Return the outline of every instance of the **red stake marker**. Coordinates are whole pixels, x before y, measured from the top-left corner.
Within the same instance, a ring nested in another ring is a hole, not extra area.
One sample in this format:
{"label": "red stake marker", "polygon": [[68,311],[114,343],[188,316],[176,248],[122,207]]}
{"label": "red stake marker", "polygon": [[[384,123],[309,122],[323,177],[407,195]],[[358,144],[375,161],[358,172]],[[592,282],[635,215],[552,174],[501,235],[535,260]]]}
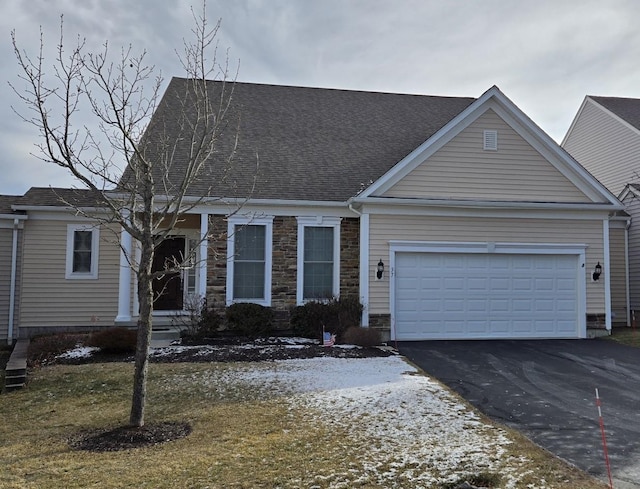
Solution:
{"label": "red stake marker", "polygon": [[601,410],[601,403],[599,395],[598,388],[595,388],[596,401],[596,405],[598,410],[599,422],[601,432],[605,462],[607,470],[609,480],[610,488],[613,489],[612,477],[607,445],[605,432],[604,423]]}

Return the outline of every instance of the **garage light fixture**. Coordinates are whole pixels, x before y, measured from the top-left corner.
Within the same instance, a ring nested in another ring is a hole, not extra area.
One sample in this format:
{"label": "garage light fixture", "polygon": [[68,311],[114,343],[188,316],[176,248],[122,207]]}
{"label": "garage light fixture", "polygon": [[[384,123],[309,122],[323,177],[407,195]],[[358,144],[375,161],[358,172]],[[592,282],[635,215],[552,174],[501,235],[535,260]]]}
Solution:
{"label": "garage light fixture", "polygon": [[602,272],[602,267],[599,262],[598,262],[594,269],[594,271],[592,275],[593,281],[598,281]]}
{"label": "garage light fixture", "polygon": [[382,279],[384,271],[384,263],[380,260],[377,265],[377,270],[376,275],[378,280]]}

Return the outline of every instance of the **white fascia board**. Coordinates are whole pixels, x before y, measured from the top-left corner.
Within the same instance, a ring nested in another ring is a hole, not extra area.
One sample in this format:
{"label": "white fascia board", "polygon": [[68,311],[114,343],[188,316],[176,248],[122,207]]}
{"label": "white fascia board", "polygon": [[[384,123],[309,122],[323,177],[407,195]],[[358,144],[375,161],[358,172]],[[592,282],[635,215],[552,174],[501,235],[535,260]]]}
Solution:
{"label": "white fascia board", "polygon": [[263,202],[250,201],[238,208],[233,206],[225,205],[199,205],[188,211],[187,214],[199,214],[204,213],[220,215],[257,215],[266,214],[278,216],[319,216],[350,217],[358,217],[357,213],[349,209],[347,202],[333,203],[322,203],[312,202],[290,201],[285,204],[279,201],[267,200]]}
{"label": "white fascia board", "polygon": [[545,202],[491,201],[464,200],[448,199],[420,199],[404,198],[371,197],[364,199],[355,199],[358,204],[369,206],[371,204],[376,204],[393,208],[398,206],[437,207],[465,208],[470,209],[498,209],[521,210],[537,209],[542,210],[555,210],[559,211],[568,210],[597,211],[612,212],[620,210],[624,210],[624,206],[616,200],[616,204],[594,203],[555,202],[549,203]]}
{"label": "white fascia board", "polygon": [[453,217],[486,218],[548,219],[573,220],[598,220],[608,217],[611,213],[607,210],[581,210],[569,209],[565,210],[551,209],[529,209],[495,208],[454,207],[438,206],[396,206],[369,204],[362,208],[363,214],[381,215],[417,216],[432,217]]}
{"label": "white fascia board", "polygon": [[43,210],[41,207],[29,213],[29,220],[52,220],[74,222],[93,222],[98,220],[98,219],[73,213],[69,210],[63,211],[65,210]]}
{"label": "white fascia board", "polygon": [[25,220],[29,217],[25,214],[0,214],[0,219],[4,219],[12,221],[16,219],[21,220]]}

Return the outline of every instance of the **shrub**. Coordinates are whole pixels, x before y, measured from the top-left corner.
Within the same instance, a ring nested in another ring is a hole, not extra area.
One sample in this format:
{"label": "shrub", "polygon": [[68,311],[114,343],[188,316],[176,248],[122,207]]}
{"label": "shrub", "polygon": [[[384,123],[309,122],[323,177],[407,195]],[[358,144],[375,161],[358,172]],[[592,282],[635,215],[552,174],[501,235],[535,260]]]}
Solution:
{"label": "shrub", "polygon": [[310,301],[301,306],[294,307],[291,312],[290,323],[295,334],[306,337],[315,338],[321,338],[323,329],[332,333],[341,341],[343,333],[350,327],[359,325],[361,321],[361,315],[363,308],[358,299],[353,297],[347,297],[345,298],[334,298],[325,302],[319,301]]}
{"label": "shrub", "polygon": [[31,339],[28,349],[27,355],[27,359],[29,366],[36,366],[41,364],[52,358],[76,347],[87,339],[87,334],[60,333],[56,334],[36,337]]}
{"label": "shrub", "polygon": [[253,338],[270,335],[273,329],[273,312],[271,308],[251,303],[235,303],[227,307],[225,315],[228,329],[231,332],[240,336],[245,336]]}
{"label": "shrub", "polygon": [[90,345],[97,347],[104,353],[123,353],[136,352],[137,332],[134,330],[122,327],[113,327],[96,332],[91,335],[90,341]]}
{"label": "shrub", "polygon": [[173,318],[173,324],[177,325],[181,330],[182,336],[197,338],[202,338],[214,336],[218,333],[223,321],[222,316],[218,313],[213,305],[209,306],[205,298],[199,296],[190,298],[185,304],[184,308],[187,314],[178,315]]}
{"label": "shrub", "polygon": [[356,326],[352,326],[345,331],[342,337],[342,341],[343,343],[356,345],[364,347],[372,347],[380,344],[381,342],[380,332],[376,329],[370,328],[365,328]]}

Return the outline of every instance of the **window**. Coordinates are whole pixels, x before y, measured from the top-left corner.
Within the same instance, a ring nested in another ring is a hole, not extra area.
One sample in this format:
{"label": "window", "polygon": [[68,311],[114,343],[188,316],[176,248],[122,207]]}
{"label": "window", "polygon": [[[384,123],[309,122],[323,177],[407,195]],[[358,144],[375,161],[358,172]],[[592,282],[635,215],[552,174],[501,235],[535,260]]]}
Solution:
{"label": "window", "polygon": [[271,277],[272,243],[272,218],[233,218],[229,220],[227,251],[228,255],[227,286],[226,296],[228,305],[234,302],[252,302],[267,306],[271,306]]}
{"label": "window", "polygon": [[98,254],[99,232],[98,228],[87,224],[71,224],[67,226],[67,243],[65,279],[98,279]]}
{"label": "window", "polygon": [[299,218],[298,219],[298,275],[297,298],[298,304],[310,300],[320,300],[339,296],[339,290],[340,218],[325,217]]}

